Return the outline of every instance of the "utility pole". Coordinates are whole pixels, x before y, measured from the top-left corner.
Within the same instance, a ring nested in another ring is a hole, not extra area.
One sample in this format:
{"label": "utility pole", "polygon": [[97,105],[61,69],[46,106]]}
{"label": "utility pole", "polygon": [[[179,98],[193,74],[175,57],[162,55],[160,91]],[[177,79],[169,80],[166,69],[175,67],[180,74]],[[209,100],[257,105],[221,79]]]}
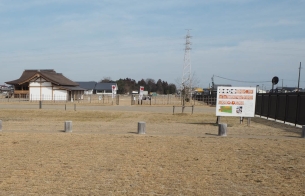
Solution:
{"label": "utility pole", "polygon": [[299,72],[298,83],[298,87],[297,91],[299,92],[300,78],[301,67],[301,63],[300,61]]}
{"label": "utility pole", "polygon": [[192,86],[191,69],[191,60],[190,53],[191,47],[191,42],[190,40],[192,36],[190,36],[190,29],[187,29],[187,34],[185,38],[186,38],[185,47],[184,62],[183,69],[182,84],[182,88],[183,94],[186,96],[183,96],[183,106],[184,104],[184,100],[190,100],[189,94],[190,96]]}

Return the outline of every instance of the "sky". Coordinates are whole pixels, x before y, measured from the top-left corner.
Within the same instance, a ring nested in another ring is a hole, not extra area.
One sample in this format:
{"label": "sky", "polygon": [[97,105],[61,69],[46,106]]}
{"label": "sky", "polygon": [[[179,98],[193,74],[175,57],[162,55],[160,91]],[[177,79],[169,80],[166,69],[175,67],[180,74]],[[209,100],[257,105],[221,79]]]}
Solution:
{"label": "sky", "polygon": [[[137,80],[151,78],[156,80],[160,79],[178,85],[181,81],[183,73],[185,49],[185,38],[188,28],[191,36],[191,76],[194,82],[194,86],[205,88],[211,86],[213,76],[214,84],[230,84],[234,86],[258,86],[265,89],[270,89],[272,85],[271,80],[276,75],[279,79],[278,86],[296,87],[298,83],[300,61],[305,68],[305,0],[153,0],[89,0],[0,0],[0,85],[19,78],[25,69],[53,69],[74,81],[99,81],[106,77],[116,80],[127,77]],[[305,70],[301,68],[300,81],[300,87],[305,88]]]}

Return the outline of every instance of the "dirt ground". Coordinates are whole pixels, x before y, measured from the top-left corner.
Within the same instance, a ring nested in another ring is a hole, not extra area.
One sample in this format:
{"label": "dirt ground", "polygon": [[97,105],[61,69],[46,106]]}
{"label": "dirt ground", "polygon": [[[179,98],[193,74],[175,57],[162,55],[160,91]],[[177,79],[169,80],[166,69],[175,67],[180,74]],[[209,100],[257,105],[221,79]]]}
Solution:
{"label": "dirt ground", "polygon": [[[239,124],[239,118],[222,117],[220,122],[228,124],[228,137],[217,136],[218,128],[215,122],[215,108],[204,106],[196,106],[192,115],[189,109],[183,114],[177,110],[173,116],[173,106],[130,106],[126,105],[118,106],[78,105],[75,112],[71,104],[65,111],[62,105],[44,105],[43,109],[38,109],[36,104],[26,104],[0,103],[0,120],[2,120],[2,130],[0,134],[0,195],[305,195],[305,139],[300,137],[302,129],[259,118],[253,118],[249,127],[246,122]],[[146,135],[137,135],[137,124],[140,120],[146,122]],[[73,133],[64,133],[64,121],[72,120],[73,126]]]}

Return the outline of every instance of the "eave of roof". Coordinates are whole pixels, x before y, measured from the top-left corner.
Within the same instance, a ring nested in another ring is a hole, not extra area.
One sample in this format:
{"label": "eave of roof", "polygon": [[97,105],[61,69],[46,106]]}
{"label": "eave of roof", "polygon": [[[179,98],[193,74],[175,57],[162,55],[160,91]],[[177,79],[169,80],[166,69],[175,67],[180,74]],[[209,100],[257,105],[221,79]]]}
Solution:
{"label": "eave of roof", "polygon": [[39,76],[52,83],[57,85],[72,86],[78,86],[78,84],[72,81],[64,76],[60,73],[57,73],[53,70],[25,70],[19,79],[11,81],[6,82],[7,84],[16,85],[21,85],[28,82],[34,78]]}
{"label": "eave of roof", "polygon": [[86,89],[76,86],[59,86],[60,90],[61,89],[72,91],[76,90],[85,91]]}

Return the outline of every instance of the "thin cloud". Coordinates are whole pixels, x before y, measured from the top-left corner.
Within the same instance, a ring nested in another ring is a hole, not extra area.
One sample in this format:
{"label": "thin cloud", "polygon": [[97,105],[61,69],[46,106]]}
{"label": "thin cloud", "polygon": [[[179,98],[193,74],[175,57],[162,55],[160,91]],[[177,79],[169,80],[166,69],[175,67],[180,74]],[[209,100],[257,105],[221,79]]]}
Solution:
{"label": "thin cloud", "polygon": [[284,19],[280,19],[282,20],[273,21],[269,21],[261,23],[254,25],[254,27],[277,27],[282,26],[280,27],[293,26],[300,25],[301,23],[300,21],[294,20]]}

